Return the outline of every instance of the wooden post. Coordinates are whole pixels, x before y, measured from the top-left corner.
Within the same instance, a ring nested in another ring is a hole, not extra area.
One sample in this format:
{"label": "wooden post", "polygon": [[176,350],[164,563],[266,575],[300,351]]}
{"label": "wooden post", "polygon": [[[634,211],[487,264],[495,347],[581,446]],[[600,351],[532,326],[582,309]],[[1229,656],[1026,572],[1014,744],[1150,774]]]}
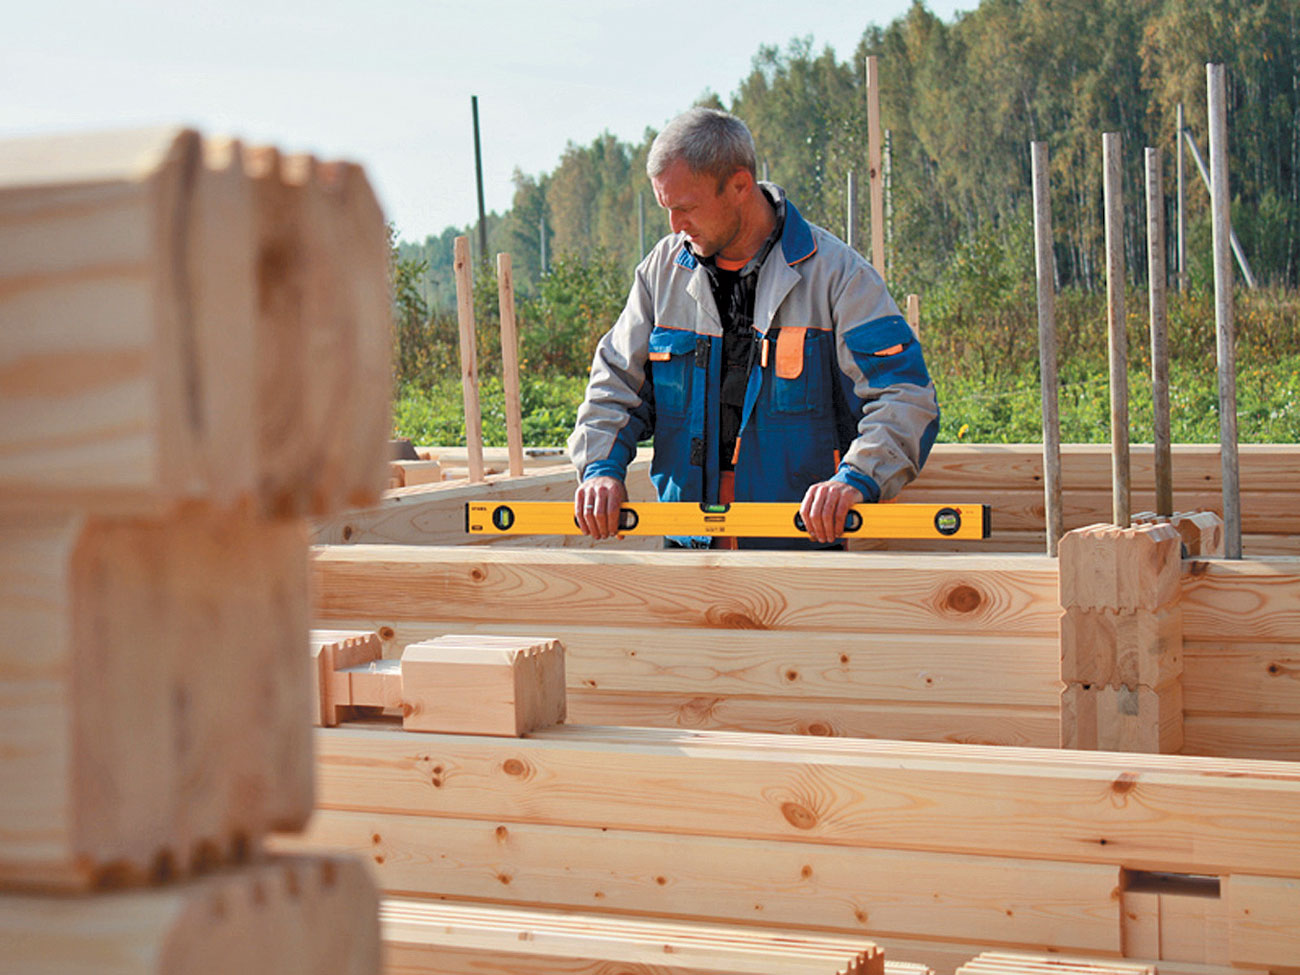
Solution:
{"label": "wooden post", "polygon": [[520,389],[519,357],[511,256],[507,253],[501,253],[497,256],[504,392],[510,475],[515,478],[524,475]]}
{"label": "wooden post", "polygon": [[1177,288],[1180,293],[1186,293],[1188,284],[1187,277],[1185,239],[1185,218],[1184,147],[1182,134],[1185,127],[1183,103],[1177,104],[1175,144],[1176,155],[1177,202],[1176,209],[1176,256]]}
{"label": "wooden post", "polygon": [[906,297],[906,319],[914,334],[919,338],[920,328],[921,327],[920,296],[914,293],[909,293]]}
{"label": "wooden post", "polygon": [[1124,293],[1125,264],[1124,259],[1121,137],[1119,133],[1103,133],[1106,258],[1108,305],[1109,370],[1111,412],[1113,523],[1122,528],[1128,526],[1130,519],[1130,482],[1126,324]]}
{"label": "wooden post", "polygon": [[1035,250],[1043,426],[1046,551],[1051,558],[1057,556],[1059,541],[1064,531],[1062,506],[1057,346],[1054,316],[1055,284],[1053,242],[1050,202],[1050,187],[1047,144],[1043,142],[1031,142],[1035,227]]}
{"label": "wooden post", "polygon": [[856,247],[857,228],[856,223],[856,206],[857,198],[856,175],[854,170],[849,170],[847,175],[846,194],[846,226],[845,241],[851,249]]}
{"label": "wooden post", "polygon": [[877,56],[868,56],[866,60],[866,83],[868,103],[868,158],[869,168],[872,242],[872,263],[883,278],[886,274],[884,238],[884,202],[880,110],[880,97]]}
{"label": "wooden post", "polygon": [[1166,308],[1166,258],[1164,204],[1160,152],[1158,148],[1147,147],[1145,154],[1147,218],[1150,330],[1154,424],[1154,447],[1156,514],[1163,516],[1173,516],[1173,497]]}
{"label": "wooden post", "polygon": [[469,476],[470,482],[482,482],[484,478],[481,418],[477,374],[475,328],[473,304],[473,276],[468,236],[457,236],[454,242],[454,271],[456,279],[460,345],[460,352]]}
{"label": "wooden post", "polygon": [[1235,345],[1232,266],[1229,251],[1231,226],[1228,178],[1226,105],[1224,65],[1207,63],[1207,96],[1210,126],[1210,155],[1217,351],[1225,554],[1228,559],[1242,558],[1242,530],[1239,483]]}

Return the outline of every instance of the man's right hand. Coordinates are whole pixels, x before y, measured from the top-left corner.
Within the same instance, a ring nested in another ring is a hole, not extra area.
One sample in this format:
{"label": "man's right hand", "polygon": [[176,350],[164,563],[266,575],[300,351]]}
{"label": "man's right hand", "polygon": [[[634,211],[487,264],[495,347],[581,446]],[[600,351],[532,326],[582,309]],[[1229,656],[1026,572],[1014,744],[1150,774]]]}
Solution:
{"label": "man's right hand", "polygon": [[582,482],[574,493],[575,519],[583,534],[599,540],[618,535],[620,507],[628,500],[624,483],[616,478],[607,476],[597,476]]}

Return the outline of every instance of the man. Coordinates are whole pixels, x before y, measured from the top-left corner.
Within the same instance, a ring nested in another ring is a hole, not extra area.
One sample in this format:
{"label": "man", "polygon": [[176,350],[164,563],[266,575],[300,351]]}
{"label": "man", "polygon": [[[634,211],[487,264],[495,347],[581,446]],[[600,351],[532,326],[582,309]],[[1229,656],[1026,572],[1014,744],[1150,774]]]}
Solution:
{"label": "man", "polygon": [[[741,539],[741,547],[798,548],[832,545],[842,533],[847,513],[855,503],[890,499],[921,470],[937,431],[939,411],[919,345],[874,269],[857,253],[825,230],[807,223],[779,187],[756,181],[753,138],[742,121],[724,112],[696,107],[670,122],[653,142],[646,165],[657,200],[669,213],[672,232],[640,263],[624,312],[597,346],[584,402],[567,447],[582,480],[575,494],[575,516],[584,533],[598,539],[616,534],[619,506],[626,501],[625,474],[639,441],[654,437],[651,478],[662,502],[799,501],[810,539]],[[708,548],[709,538],[681,538],[668,544]]]}

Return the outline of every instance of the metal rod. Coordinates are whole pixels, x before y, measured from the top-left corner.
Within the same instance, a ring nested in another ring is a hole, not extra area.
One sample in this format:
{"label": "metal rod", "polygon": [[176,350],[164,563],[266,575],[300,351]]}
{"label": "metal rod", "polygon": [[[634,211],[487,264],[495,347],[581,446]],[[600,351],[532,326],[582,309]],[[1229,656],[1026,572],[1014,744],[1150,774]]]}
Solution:
{"label": "metal rod", "polygon": [[479,250],[479,259],[485,266],[487,262],[487,245],[484,190],[477,95],[471,96],[477,190]]}
{"label": "metal rod", "polygon": [[547,241],[545,216],[544,215],[539,218],[540,267],[539,271],[541,275],[545,275],[548,271],[547,250]]}
{"label": "metal rod", "polygon": [[893,247],[892,227],[893,223],[892,188],[892,133],[890,129],[884,129],[883,159],[882,163],[883,169],[885,229],[885,250],[887,267],[892,259]]}
{"label": "metal rod", "polygon": [[1185,239],[1186,228],[1185,219],[1184,149],[1183,140],[1179,134],[1184,131],[1184,108],[1181,102],[1177,104],[1175,145],[1176,155],[1177,202],[1176,209],[1176,258],[1177,288],[1180,293],[1185,293],[1188,288]]}
{"label": "metal rod", "polygon": [[510,476],[515,477],[523,476],[524,470],[520,384],[520,370],[517,327],[511,256],[507,253],[498,253],[497,259],[499,310],[500,317],[503,381]]}
{"label": "metal rod", "polygon": [[460,347],[460,357],[469,479],[473,483],[484,482],[482,431],[477,372],[475,326],[473,303],[473,274],[468,236],[457,236],[454,241],[454,273],[456,284]]}
{"label": "metal rod", "polygon": [[1210,130],[1211,202],[1212,206],[1216,328],[1224,529],[1224,553],[1228,559],[1240,559],[1242,555],[1242,530],[1239,483],[1235,344],[1232,265],[1228,243],[1231,231],[1227,157],[1227,127],[1224,65],[1207,63],[1207,96]]}
{"label": "metal rod", "polygon": [[1122,528],[1128,527],[1131,519],[1126,321],[1124,288],[1125,280],[1122,174],[1122,146],[1120,133],[1103,133],[1106,260],[1111,433],[1112,447],[1112,495],[1114,524]]}
{"label": "metal rod", "polygon": [[645,214],[644,193],[638,190],[637,199],[638,235],[638,258],[645,256]]}
{"label": "metal rod", "polygon": [[1060,538],[1063,534],[1057,345],[1054,315],[1055,309],[1055,276],[1047,144],[1043,142],[1031,142],[1036,276],[1043,427],[1046,546],[1048,556],[1057,557]]}
{"label": "metal rod", "polygon": [[854,170],[849,170],[847,175],[846,196],[846,230],[845,241],[851,248],[855,248],[857,232],[856,221],[856,208],[857,198],[856,175]]}
{"label": "metal rod", "polygon": [[1160,149],[1147,146],[1145,153],[1150,334],[1154,428],[1153,438],[1155,473],[1156,514],[1167,517],[1173,515],[1173,498],[1166,304],[1166,280],[1165,203],[1163,193]]}
{"label": "metal rod", "polygon": [[[1229,237],[1232,253],[1235,257],[1248,286],[1253,289],[1258,286],[1252,270],[1245,256],[1235,232],[1230,230]],[[1189,129],[1184,129],[1183,134],[1197,166],[1206,189],[1213,195],[1211,184],[1212,178],[1193,136]]]}

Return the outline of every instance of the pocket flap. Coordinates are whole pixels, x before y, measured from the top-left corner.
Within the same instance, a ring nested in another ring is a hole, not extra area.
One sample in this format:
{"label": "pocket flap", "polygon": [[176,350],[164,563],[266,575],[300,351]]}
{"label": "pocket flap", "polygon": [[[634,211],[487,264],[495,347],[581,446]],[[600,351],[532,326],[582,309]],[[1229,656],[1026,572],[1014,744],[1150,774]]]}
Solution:
{"label": "pocket flap", "polygon": [[886,356],[902,353],[914,340],[915,336],[906,321],[901,316],[892,316],[872,321],[852,329],[844,334],[844,341],[850,352],[861,355]]}
{"label": "pocket flap", "polygon": [[777,336],[775,372],[777,377],[783,379],[796,379],[802,374],[804,366],[804,349],[807,326],[782,326]]}
{"label": "pocket flap", "polygon": [[648,344],[648,356],[650,361],[666,361],[675,355],[682,355],[694,353],[698,335],[693,331],[685,329],[666,328],[661,326],[655,326],[650,334]]}

